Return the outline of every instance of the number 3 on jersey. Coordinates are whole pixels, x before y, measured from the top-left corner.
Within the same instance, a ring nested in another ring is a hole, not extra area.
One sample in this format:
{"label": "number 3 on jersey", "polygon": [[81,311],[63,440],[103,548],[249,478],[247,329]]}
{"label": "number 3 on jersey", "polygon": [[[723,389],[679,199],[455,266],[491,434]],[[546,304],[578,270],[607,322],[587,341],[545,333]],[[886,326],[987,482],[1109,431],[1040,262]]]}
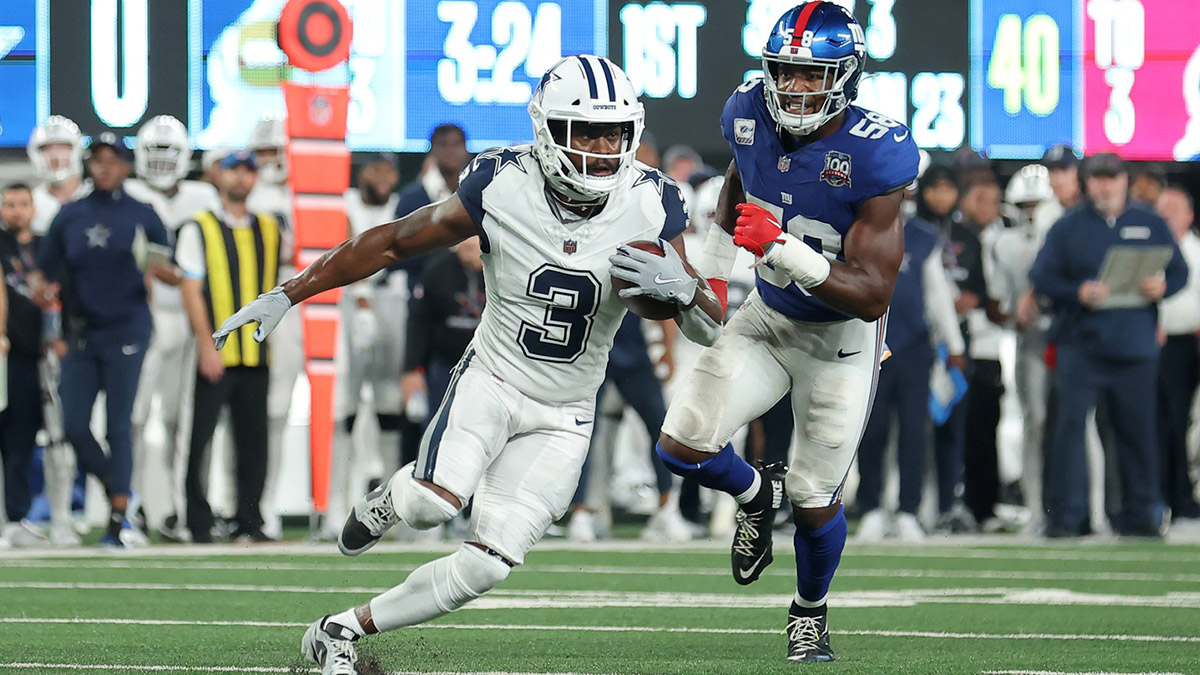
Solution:
{"label": "number 3 on jersey", "polygon": [[601,285],[591,273],[544,264],[530,275],[526,295],[548,304],[541,326],[523,320],[519,329],[518,340],[525,355],[530,359],[560,363],[571,363],[585,352],[594,317],[599,307]]}

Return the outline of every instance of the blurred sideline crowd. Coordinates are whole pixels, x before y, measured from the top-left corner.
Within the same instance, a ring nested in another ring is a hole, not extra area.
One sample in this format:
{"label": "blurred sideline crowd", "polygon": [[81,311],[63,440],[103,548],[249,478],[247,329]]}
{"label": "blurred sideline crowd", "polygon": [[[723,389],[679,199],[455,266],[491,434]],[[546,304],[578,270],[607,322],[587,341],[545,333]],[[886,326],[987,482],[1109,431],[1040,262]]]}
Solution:
{"label": "blurred sideline crowd", "polygon": [[[882,364],[876,398],[845,497],[864,541],[997,531],[1061,538],[1111,532],[1121,535],[1200,537],[1194,397],[1200,378],[1200,250],[1191,196],[1154,169],[1133,170],[1114,154],[1080,159],[1070,147],[1058,146],[1003,181],[990,161],[968,151],[923,167],[903,209],[905,253],[888,319],[889,358]],[[86,139],[72,120],[53,115],[28,141],[32,181],[0,184],[0,263],[3,267],[7,406],[0,414],[3,503],[0,547],[77,546],[93,523],[82,515],[90,475],[108,504],[100,545],[121,549],[159,541],[260,543],[284,537],[280,505],[310,491],[308,480],[283,482],[285,457],[299,455],[287,433],[304,367],[300,316],[292,311],[261,346],[243,329],[218,353],[210,333],[238,308],[294,274],[285,120],[267,116],[256,125],[245,148],[203,151],[195,180],[187,130],[172,116],[153,117],[139,129],[133,149],[108,132]],[[479,243],[473,238],[448,251],[404,262],[347,288],[343,296],[329,509],[310,521],[311,536],[333,540],[353,500],[416,457],[420,438],[476,328],[486,300]],[[614,514],[645,517],[643,539],[681,541],[731,532],[735,504],[670,475],[652,452],[674,385],[701,352],[668,323],[644,321],[630,314],[618,333],[600,395],[593,448],[570,514],[556,533],[584,543],[611,536]],[[449,123],[435,128],[419,176],[401,187],[396,156],[356,156],[355,186],[345,193],[348,237],[448,197],[471,158],[463,129]],[[691,211],[688,246],[696,251],[714,220],[723,177],[689,147],[658,148],[647,132],[637,157],[679,182]],[[786,460],[794,420],[785,400],[740,432],[734,446],[764,462]],[[749,253],[729,289],[730,316],[755,285]],[[1124,255],[1132,282],[1112,287],[1114,252]],[[401,538],[444,536],[398,530]]]}

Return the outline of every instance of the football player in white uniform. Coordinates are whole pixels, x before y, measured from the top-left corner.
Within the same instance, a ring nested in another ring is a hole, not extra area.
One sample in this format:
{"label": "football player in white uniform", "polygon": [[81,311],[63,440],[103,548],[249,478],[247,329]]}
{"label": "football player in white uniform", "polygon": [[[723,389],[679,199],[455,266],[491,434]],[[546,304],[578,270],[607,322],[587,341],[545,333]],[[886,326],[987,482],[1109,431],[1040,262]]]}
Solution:
{"label": "football player in white uniform", "polygon": [[[178,540],[187,534],[178,521],[183,508],[183,482],[187,459],[181,448],[186,448],[186,439],[180,441],[180,414],[187,408],[195,371],[194,343],[179,289],[155,280],[151,301],[154,324],[154,334],[143,365],[133,412],[134,462],[133,487],[135,494],[144,494],[146,445],[143,436],[153,400],[157,397],[166,435],[164,461],[170,508],[159,532],[169,539]],[[154,206],[173,241],[180,226],[199,212],[219,209],[219,196],[212,184],[184,179],[189,170],[192,152],[186,127],[173,116],[161,115],[148,120],[138,131],[133,161],[138,178],[126,180],[125,188],[131,196]]]}
{"label": "football player in white uniform", "polygon": [[[349,556],[366,551],[396,522],[426,530],[451,519],[473,498],[470,537],[456,552],[417,568],[403,583],[362,605],[315,621],[304,635],[302,650],[326,675],[355,673],[355,640],[364,635],[418,624],[457,609],[499,584],[569,505],[589,443],[596,390],[604,377],[608,352],[625,309],[612,289],[611,274],[634,283],[622,292],[680,305],[680,328],[696,341],[710,345],[719,333],[720,305],[703,280],[690,273],[681,251],[686,212],[677,186],[658,171],[633,161],[643,124],[643,108],[625,74],[608,59],[585,55],[563,58],[542,77],[529,106],[535,129],[535,145],[496,149],[474,158],[451,198],[362,233],[325,255],[304,272],[240,310],[214,334],[220,345],[227,334],[252,321],[261,323],[254,337],[264,339],[293,304],[327,289],[363,279],[391,263],[480,236],[488,302],[471,346],[454,370],[449,389],[425,435],[415,466],[406,466],[356,504],[341,533],[338,547]],[[624,246],[629,241],[663,239],[663,257]]]}
{"label": "football player in white uniform", "polygon": [[[353,498],[361,491],[352,488],[353,466],[364,465],[369,479],[376,481],[395,472],[399,462],[399,421],[403,405],[399,382],[403,374],[404,342],[409,293],[406,273],[380,272],[372,277],[348,286],[342,298],[343,328],[335,361],[337,368],[335,404],[335,423],[329,505],[320,535],[324,539],[335,539]],[[391,158],[378,154],[360,169],[356,188],[349,188],[344,196],[350,236],[356,236],[375,226],[393,219],[399,197],[394,191],[400,176]],[[367,381],[371,383],[373,407],[379,418],[380,436],[378,443],[359,448],[354,446],[351,436],[362,400],[362,388]]]}
{"label": "football player in white uniform", "polygon": [[[31,227],[37,236],[45,235],[53,219],[64,204],[77,200],[90,191],[90,186],[82,177],[83,144],[81,132],[74,121],[59,115],[51,115],[44,124],[34,129],[27,146],[27,155],[40,182],[32,189],[35,211]],[[49,538],[54,546],[76,546],[81,541],[71,522],[71,507],[76,469],[75,454],[68,444],[51,442],[44,453],[44,473],[51,518]],[[58,352],[52,352],[38,365],[44,391],[58,391]],[[61,405],[55,395],[47,403],[52,409],[48,411],[47,420],[61,420]],[[61,438],[61,424],[46,424],[52,436]]]}
{"label": "football player in white uniform", "polygon": [[74,201],[91,191],[82,179],[83,139],[78,126],[71,119],[58,115],[51,115],[43,125],[36,127],[30,137],[27,147],[27,155],[40,182],[33,190],[35,213],[31,227],[37,236],[45,235],[53,219],[64,204]]}
{"label": "football player in white uniform", "polygon": [[[270,381],[268,397],[269,435],[267,479],[260,504],[264,521],[263,532],[274,539],[282,537],[282,524],[276,509],[283,438],[295,384],[305,366],[302,338],[302,323],[298,312],[286,316],[273,334],[270,345],[271,355]],[[280,226],[282,240],[279,279],[289,279],[296,271],[292,257],[283,252],[293,251],[294,225],[292,195],[288,182],[288,167],[286,157],[288,138],[284,119],[272,114],[261,119],[252,130],[247,146],[254,154],[259,171],[259,179],[248,198],[247,207],[253,212],[266,212],[275,216]]]}

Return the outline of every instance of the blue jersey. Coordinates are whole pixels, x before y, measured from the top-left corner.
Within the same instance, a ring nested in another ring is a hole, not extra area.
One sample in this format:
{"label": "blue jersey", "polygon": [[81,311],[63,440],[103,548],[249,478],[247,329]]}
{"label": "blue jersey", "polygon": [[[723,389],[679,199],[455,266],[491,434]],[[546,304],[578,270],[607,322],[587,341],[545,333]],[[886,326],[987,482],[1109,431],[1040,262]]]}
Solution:
{"label": "blue jersey", "polygon": [[[761,206],[776,216],[783,229],[833,260],[844,261],[844,239],[864,201],[906,186],[916,178],[919,155],[908,128],[882,115],[852,105],[847,108],[842,126],[832,135],[787,153],[767,108],[762,79],[754,79],[738,87],[726,103],[721,121],[723,132],[732,149],[747,201]],[[832,309],[769,266],[759,266],[756,288],[768,306],[794,319],[811,322],[841,321],[851,318]]]}

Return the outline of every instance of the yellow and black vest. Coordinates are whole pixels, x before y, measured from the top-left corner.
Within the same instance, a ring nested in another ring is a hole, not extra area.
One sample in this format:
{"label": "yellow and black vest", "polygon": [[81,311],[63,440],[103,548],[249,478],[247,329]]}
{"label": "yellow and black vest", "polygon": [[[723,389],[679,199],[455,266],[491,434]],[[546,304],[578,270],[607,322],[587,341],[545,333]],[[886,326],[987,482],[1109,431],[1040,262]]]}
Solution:
{"label": "yellow and black vest", "polygon": [[[203,237],[207,270],[204,293],[213,327],[219,326],[240,308],[277,285],[280,244],[280,233],[276,219],[267,213],[252,214],[250,227],[232,228],[223,223],[210,211],[197,213],[196,218]],[[225,367],[255,367],[268,365],[267,345],[258,343],[252,336],[257,327],[256,323],[250,323],[231,333],[221,353]]]}

